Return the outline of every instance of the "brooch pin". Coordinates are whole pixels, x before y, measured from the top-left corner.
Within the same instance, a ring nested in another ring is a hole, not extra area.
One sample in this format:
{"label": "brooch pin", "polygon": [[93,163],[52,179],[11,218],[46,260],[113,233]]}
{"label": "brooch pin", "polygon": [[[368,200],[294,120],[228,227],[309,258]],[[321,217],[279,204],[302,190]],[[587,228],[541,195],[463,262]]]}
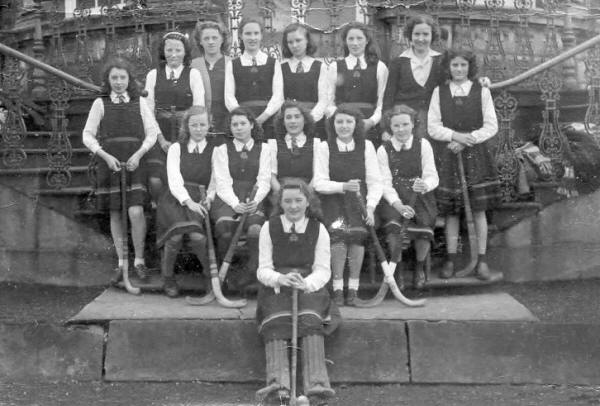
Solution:
{"label": "brooch pin", "polygon": [[299,239],[297,234],[298,233],[292,232],[289,237],[289,241],[293,243],[299,242],[298,241]]}
{"label": "brooch pin", "polygon": [[252,66],[250,70],[250,72],[254,74],[258,73],[258,68],[256,66]]}
{"label": "brooch pin", "polygon": [[361,75],[360,71],[356,70],[354,70],[353,75],[354,78],[360,78],[361,76]]}
{"label": "brooch pin", "polygon": [[242,151],[240,154],[240,158],[244,160],[248,159],[248,155],[246,151]]}

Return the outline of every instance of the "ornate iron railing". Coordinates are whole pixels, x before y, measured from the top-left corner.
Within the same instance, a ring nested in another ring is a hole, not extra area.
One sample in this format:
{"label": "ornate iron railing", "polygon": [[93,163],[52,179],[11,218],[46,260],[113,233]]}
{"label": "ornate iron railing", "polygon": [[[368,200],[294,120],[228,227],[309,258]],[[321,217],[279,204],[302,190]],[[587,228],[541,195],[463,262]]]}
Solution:
{"label": "ornate iron railing", "polygon": [[[164,31],[180,30],[190,34],[196,21],[206,19],[221,21],[229,27],[231,55],[239,54],[238,26],[243,15],[260,19],[265,26],[264,45],[267,52],[280,58],[281,31],[289,22],[298,21],[310,26],[319,48],[318,55],[328,64],[342,54],[338,32],[350,21],[363,21],[371,26],[382,47],[383,60],[387,60],[409,45],[402,32],[408,17],[415,12],[431,14],[445,33],[434,45],[439,50],[453,45],[474,48],[482,63],[482,73],[494,81],[495,104],[500,124],[496,157],[506,200],[515,199],[516,161],[514,148],[520,137],[519,129],[513,127],[523,92],[535,92],[543,111],[540,117],[541,131],[539,142],[542,152],[564,163],[566,142],[558,124],[560,95],[562,91],[588,92],[588,105],[584,120],[588,133],[600,138],[600,46],[589,41],[576,45],[594,34],[596,16],[588,5],[581,1],[523,0],[383,0],[379,1],[309,0],[139,0],[126,2],[111,0],[77,0],[75,8],[66,9],[67,2],[55,0],[51,8],[37,2],[31,9],[14,9],[13,28],[0,33],[3,42],[13,47],[0,46],[0,52],[4,55],[0,96],[6,112],[2,129],[3,165],[19,168],[27,158],[24,147],[27,131],[23,117],[35,115],[40,103],[49,103],[52,112],[45,126],[53,130],[48,146],[48,185],[62,188],[70,182],[71,148],[67,131],[66,109],[73,99],[89,98],[100,89],[91,82],[99,82],[98,66],[110,55],[118,54],[128,56],[136,64],[139,81],[143,79],[156,57],[156,43]],[[13,53],[14,48],[24,49],[31,57],[27,58]],[[561,53],[560,61],[552,58]]]}

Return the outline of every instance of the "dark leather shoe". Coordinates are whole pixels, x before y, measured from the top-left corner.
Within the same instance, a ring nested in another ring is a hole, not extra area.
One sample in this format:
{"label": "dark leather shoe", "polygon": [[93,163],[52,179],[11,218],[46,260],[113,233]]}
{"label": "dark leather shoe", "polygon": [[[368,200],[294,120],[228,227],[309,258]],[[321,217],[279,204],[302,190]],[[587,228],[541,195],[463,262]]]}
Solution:
{"label": "dark leather shoe", "polygon": [[443,266],[443,267],[440,272],[439,276],[443,279],[448,279],[454,276],[455,273],[454,264],[452,261],[446,261]]}
{"label": "dark leather shoe", "polygon": [[489,268],[486,262],[481,261],[477,263],[475,276],[479,279],[484,281],[488,281],[492,279],[492,272]]}
{"label": "dark leather shoe", "polygon": [[149,277],[149,271],[145,264],[139,264],[135,266],[135,271],[138,278],[142,281],[146,281]]}
{"label": "dark leather shoe", "polygon": [[421,270],[415,270],[413,277],[413,287],[416,289],[423,289],[423,288],[425,284],[425,273],[423,269],[419,269]]}
{"label": "dark leather shoe", "polygon": [[348,290],[348,295],[346,299],[346,305],[351,306],[355,306],[355,300],[357,297],[357,290],[351,289]]}
{"label": "dark leather shoe", "polygon": [[179,292],[178,285],[177,285],[175,277],[165,277],[164,282],[163,289],[166,295],[171,298],[175,298],[179,296]]}
{"label": "dark leather shoe", "polygon": [[343,290],[335,290],[334,293],[334,297],[333,299],[337,306],[342,306],[344,305],[344,297]]}
{"label": "dark leather shoe", "polygon": [[121,267],[116,267],[112,272],[110,280],[110,284],[113,286],[117,286],[118,284],[122,279],[122,271]]}

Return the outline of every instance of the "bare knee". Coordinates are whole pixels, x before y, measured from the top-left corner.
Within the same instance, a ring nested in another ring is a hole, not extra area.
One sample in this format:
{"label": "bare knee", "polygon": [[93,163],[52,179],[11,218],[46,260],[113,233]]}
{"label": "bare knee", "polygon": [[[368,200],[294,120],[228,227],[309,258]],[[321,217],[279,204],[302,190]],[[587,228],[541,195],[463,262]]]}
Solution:
{"label": "bare knee", "polygon": [[145,220],[144,215],[143,207],[139,205],[135,205],[137,206],[133,206],[129,207],[128,211],[130,219],[131,219],[132,223],[138,223]]}

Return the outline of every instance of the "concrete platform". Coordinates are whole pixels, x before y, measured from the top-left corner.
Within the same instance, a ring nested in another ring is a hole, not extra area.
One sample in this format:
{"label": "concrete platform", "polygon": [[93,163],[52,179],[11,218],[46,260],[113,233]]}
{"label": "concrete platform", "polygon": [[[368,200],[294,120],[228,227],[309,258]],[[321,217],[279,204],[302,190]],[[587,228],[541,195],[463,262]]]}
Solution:
{"label": "concrete platform", "polygon": [[[409,308],[394,300],[386,300],[379,307],[364,309],[345,306],[340,309],[344,320],[421,320],[436,321],[441,320],[464,321],[538,321],[530,311],[508,294],[496,293],[434,297],[428,299],[425,307]],[[171,299],[161,294],[144,294],[139,296],[131,295],[123,291],[111,288],[107,290],[86,306],[76,315],[69,320],[70,323],[84,323],[120,320],[146,320],[150,319],[175,320],[195,319],[200,320],[254,320],[256,303],[252,299],[246,307],[239,309],[224,308],[215,303],[205,306],[190,306],[183,298]]]}

